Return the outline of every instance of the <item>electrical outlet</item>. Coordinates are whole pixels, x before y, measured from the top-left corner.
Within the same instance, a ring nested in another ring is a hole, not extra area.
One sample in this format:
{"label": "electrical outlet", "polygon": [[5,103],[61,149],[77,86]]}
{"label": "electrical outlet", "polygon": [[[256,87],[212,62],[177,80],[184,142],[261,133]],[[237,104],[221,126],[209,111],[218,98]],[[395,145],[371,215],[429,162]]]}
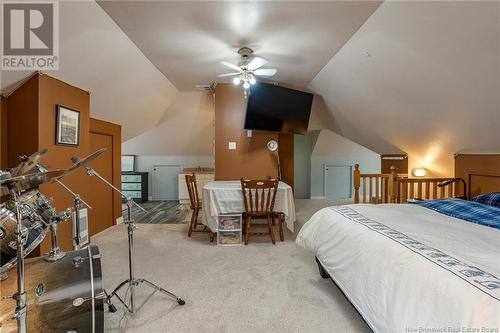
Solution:
{"label": "electrical outlet", "polygon": [[228,147],[229,150],[236,150],[236,142],[229,142]]}

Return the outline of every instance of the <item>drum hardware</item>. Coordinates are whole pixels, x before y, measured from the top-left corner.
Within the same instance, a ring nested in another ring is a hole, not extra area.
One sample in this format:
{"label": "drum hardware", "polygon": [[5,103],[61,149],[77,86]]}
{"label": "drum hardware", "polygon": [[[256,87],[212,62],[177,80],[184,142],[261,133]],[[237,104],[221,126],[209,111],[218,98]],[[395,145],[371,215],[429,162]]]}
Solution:
{"label": "drum hardware", "polygon": [[38,284],[35,290],[35,293],[37,297],[41,297],[45,292],[45,288],[43,283],[39,283],[41,284]]}
{"label": "drum hardware", "polygon": [[73,258],[72,262],[75,267],[79,267],[83,262],[83,258],[79,256],[78,256],[74,258]]}
{"label": "drum hardware", "polygon": [[[105,184],[118,193],[127,200],[128,219],[123,223],[127,223],[128,243],[128,252],[129,278],[119,284],[106,299],[110,312],[116,312],[116,307],[112,304],[111,299],[116,296],[120,303],[122,303],[126,310],[133,315],[152,297],[154,293],[158,291],[166,295],[175,299],[179,305],[184,305],[185,301],[171,292],[164,289],[145,279],[139,278],[135,278],[134,273],[134,264],[133,257],[134,241],[133,234],[135,229],[137,228],[132,217],[132,208],[134,205],[147,214],[147,211],[139,205],[130,197],[125,196],[122,192],[104,178],[95,170],[87,165],[105,151],[105,149],[100,149],[82,160],[76,156],[72,157],[71,160],[75,167],[83,166],[86,170],[88,175],[96,177]],[[153,293],[143,302],[139,308],[136,308],[135,300],[135,287],[141,283],[153,289]],[[127,285],[130,292],[129,300],[123,299],[116,293],[125,285]]]}
{"label": "drum hardware", "polygon": [[22,230],[22,218],[20,206],[17,200],[17,194],[15,190],[11,190],[11,196],[15,204],[15,212],[17,224],[16,241],[17,239],[17,283],[18,291],[12,296],[16,301],[16,306],[14,318],[16,319],[17,323],[18,333],[26,333],[27,329],[26,316],[27,307],[26,302],[24,266],[25,262],[24,253],[24,242]]}
{"label": "drum hardware", "polygon": [[57,228],[58,224],[67,220],[71,215],[71,210],[67,209],[66,211],[60,214],[55,215],[52,219],[52,221],[49,226],[51,233],[51,249],[44,258],[46,261],[53,262],[58,260],[62,258],[66,255],[65,252],[61,251],[58,243]]}
{"label": "drum hardware", "polygon": [[[78,168],[73,166],[65,171],[60,177],[53,179],[53,183],[54,182],[59,185],[67,191],[73,198],[75,213],[75,218],[73,222],[75,225],[74,227],[75,233],[73,236],[73,250],[78,250],[81,248],[80,243],[81,245],[80,228],[80,208],[82,203],[90,209],[92,209],[92,207],[80,197],[80,195],[74,192],[60,180],[64,177],[74,172]],[[43,172],[48,170],[43,166],[37,164],[38,169]]]}

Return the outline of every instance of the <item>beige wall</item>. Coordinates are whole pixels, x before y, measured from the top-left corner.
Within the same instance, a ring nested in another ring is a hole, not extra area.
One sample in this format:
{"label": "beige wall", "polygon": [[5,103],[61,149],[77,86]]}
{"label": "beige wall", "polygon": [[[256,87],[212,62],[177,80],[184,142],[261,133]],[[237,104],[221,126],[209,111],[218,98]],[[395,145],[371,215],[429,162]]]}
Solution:
{"label": "beige wall", "polygon": [[330,155],[349,156],[353,156],[367,154],[376,156],[380,155],[358,144],[335,133],[329,130],[321,130],[319,135],[313,148],[312,155],[320,155],[326,156]]}
{"label": "beige wall", "polygon": [[463,152],[500,152],[500,90],[500,2],[388,1],[383,3],[358,31],[330,61],[307,87],[322,95],[331,115],[333,127],[336,132],[381,154],[406,152],[409,156],[409,169],[425,166],[431,176],[453,176],[453,154]]}
{"label": "beige wall", "polygon": [[148,131],[138,136],[124,142],[122,148],[124,154],[145,155],[173,155],[177,156],[190,155],[213,155],[214,125],[214,101],[211,93],[193,92],[180,92],[176,96],[155,127]]}

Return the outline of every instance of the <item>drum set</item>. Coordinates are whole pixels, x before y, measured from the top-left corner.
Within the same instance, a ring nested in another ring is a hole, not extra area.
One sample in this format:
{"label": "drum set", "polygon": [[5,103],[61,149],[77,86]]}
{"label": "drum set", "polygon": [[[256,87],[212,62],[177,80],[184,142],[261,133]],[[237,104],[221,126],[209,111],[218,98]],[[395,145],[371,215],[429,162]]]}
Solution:
{"label": "drum set", "polygon": [[[96,177],[125,197],[123,193],[87,165],[106,150],[101,149],[83,159],[76,157],[71,158],[73,164],[70,168],[50,171],[40,163],[47,152],[46,148],[28,156],[22,156],[20,165],[7,171],[0,171],[0,195],[8,198],[5,202],[0,204],[0,273],[2,288],[2,312],[0,316],[0,329],[1,333],[18,331],[19,333],[32,332],[102,332],[104,325],[104,303],[107,303],[110,312],[117,311],[110,299],[116,297],[124,306],[125,310],[132,314],[136,312],[135,297],[135,287],[141,283],[153,289],[153,294],[158,291],[176,299],[179,305],[186,304],[183,300],[172,293],[144,279],[135,278],[133,266],[133,232],[136,227],[132,218],[132,206],[136,205],[141,209],[131,198],[127,198],[128,218],[125,222],[128,226],[129,258],[129,277],[108,295],[103,288],[99,249],[92,245],[81,249],[80,224],[80,211],[81,203],[92,209],[80,196],[63,183],[63,179],[80,168],[85,168],[87,175]],[[73,199],[74,207],[58,212],[53,206],[53,200],[44,196],[37,188],[44,183],[54,183],[64,188]],[[66,253],[61,250],[58,244],[57,233],[58,225],[70,219],[73,214],[73,251]],[[43,240],[49,231],[51,235],[51,249],[45,256],[32,259],[25,266],[25,259]],[[128,300],[121,298],[117,292],[124,286],[128,286],[130,292]],[[15,273],[11,273],[13,267],[17,267]],[[151,298],[152,293],[144,303]]]}

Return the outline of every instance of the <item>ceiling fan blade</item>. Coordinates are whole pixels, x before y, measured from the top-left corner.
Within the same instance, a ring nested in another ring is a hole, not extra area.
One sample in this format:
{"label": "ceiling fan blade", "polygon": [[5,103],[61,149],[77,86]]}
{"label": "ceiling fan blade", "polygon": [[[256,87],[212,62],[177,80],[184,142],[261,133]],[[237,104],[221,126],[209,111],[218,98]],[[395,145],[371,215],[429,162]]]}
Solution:
{"label": "ceiling fan blade", "polygon": [[275,69],[258,69],[254,71],[253,74],[257,76],[274,76],[277,72],[277,70]]}
{"label": "ceiling fan blade", "polygon": [[224,77],[238,75],[241,73],[239,72],[233,72],[235,73],[230,73],[218,74],[218,77]]}
{"label": "ceiling fan blade", "polygon": [[222,64],[230,68],[239,71],[237,72],[241,72],[241,68],[238,66],[231,63],[225,61],[221,61],[221,65]]}
{"label": "ceiling fan blade", "polygon": [[247,68],[251,70],[255,70],[261,67],[267,63],[268,62],[264,59],[259,57],[255,57],[250,60],[251,61],[247,64]]}

